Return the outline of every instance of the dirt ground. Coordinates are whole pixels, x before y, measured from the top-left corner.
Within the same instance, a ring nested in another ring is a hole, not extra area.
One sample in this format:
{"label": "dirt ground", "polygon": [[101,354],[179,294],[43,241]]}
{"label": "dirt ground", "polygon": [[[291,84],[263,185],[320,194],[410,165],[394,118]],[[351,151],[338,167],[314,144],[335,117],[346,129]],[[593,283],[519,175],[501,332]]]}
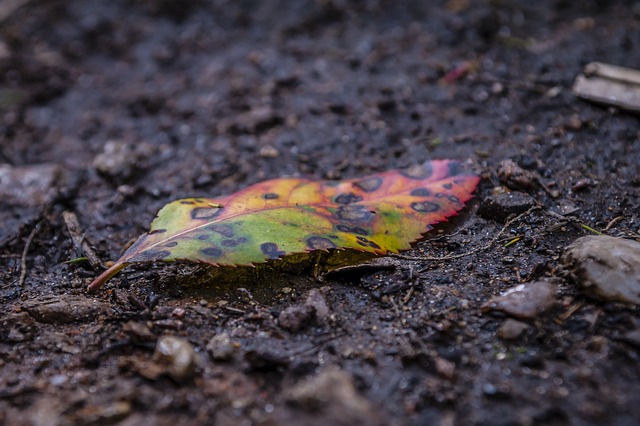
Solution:
{"label": "dirt ground", "polygon": [[[569,278],[559,259],[566,245],[589,232],[580,223],[613,236],[640,239],[640,137],[638,116],[578,100],[570,89],[583,65],[596,60],[640,69],[640,4],[636,1],[364,1],[330,0],[268,1],[35,0],[0,4],[0,425],[144,424],[236,425],[636,425],[640,418],[640,341],[621,338],[640,327],[639,307],[591,300]],[[456,158],[483,177],[474,198],[460,216],[426,235],[405,258],[392,257],[388,265],[313,278],[311,271],[237,271],[215,272],[188,264],[139,266],[127,269],[94,295],[84,289],[102,269],[85,262],[64,263],[85,255],[75,247],[62,211],[76,213],[82,235],[103,261],[118,259],[123,247],[143,232],[163,204],[182,197],[223,195],[268,178],[291,176],[337,179],[419,164],[430,158]],[[544,309],[523,316],[482,307],[493,297],[522,283],[548,281],[555,291]],[[522,201],[515,206],[489,202],[508,188]],[[539,206],[514,221],[500,234],[508,215]]]}

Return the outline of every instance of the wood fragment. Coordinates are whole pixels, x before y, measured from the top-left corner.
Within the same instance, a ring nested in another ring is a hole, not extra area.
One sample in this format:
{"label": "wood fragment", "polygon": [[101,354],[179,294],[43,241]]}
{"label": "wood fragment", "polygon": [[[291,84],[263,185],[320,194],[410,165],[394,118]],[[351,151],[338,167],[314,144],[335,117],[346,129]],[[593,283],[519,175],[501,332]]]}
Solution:
{"label": "wood fragment", "polygon": [[38,222],[33,228],[28,237],[25,244],[21,258],[21,262],[20,275],[18,283],[18,288],[22,289],[26,280],[27,272],[26,257],[30,248],[32,242],[39,229],[42,222]]}
{"label": "wood fragment", "polygon": [[69,211],[65,211],[61,214],[64,220],[77,252],[84,254],[86,256],[92,267],[96,268],[97,267],[106,268],[104,262],[97,256],[81,229],[77,216],[74,212]]}
{"label": "wood fragment", "polygon": [[572,91],[579,97],[596,103],[616,107],[633,112],[640,113],[640,70],[633,69],[597,62],[593,62],[586,65],[583,70],[583,74],[577,75]]}

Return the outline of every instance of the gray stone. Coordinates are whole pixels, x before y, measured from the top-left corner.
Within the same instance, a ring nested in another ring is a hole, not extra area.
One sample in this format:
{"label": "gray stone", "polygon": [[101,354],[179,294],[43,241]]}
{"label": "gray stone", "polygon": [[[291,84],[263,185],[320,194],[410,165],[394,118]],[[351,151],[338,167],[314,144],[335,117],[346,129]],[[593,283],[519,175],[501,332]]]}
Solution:
{"label": "gray stone", "polygon": [[510,216],[523,213],[536,204],[535,200],[527,194],[520,192],[508,192],[486,197],[479,206],[478,212],[481,216],[487,219],[503,222]]}
{"label": "gray stone", "polygon": [[291,306],[280,312],[278,319],[279,326],[291,332],[297,332],[310,322],[314,315],[314,307],[307,305],[298,305],[296,306]]}
{"label": "gray stone", "polygon": [[497,335],[501,338],[505,340],[511,340],[516,339],[522,335],[522,333],[530,327],[528,324],[509,318],[502,324],[498,330]]}
{"label": "gray stone", "polygon": [[[287,413],[291,418],[304,420],[299,424],[318,425],[378,425],[389,424],[377,411],[373,404],[358,393],[351,377],[348,373],[335,369],[330,369],[320,373],[315,377],[302,381],[286,391],[286,399],[290,405],[302,411],[297,413]],[[284,416],[282,423],[287,423]]]}
{"label": "gray stone", "polygon": [[117,141],[107,141],[104,146],[103,151],[94,158],[93,165],[98,172],[104,175],[117,180],[124,180],[132,176],[135,169],[138,158],[137,153],[133,150],[129,144]]}
{"label": "gray stone", "polygon": [[315,318],[316,322],[320,325],[326,325],[331,313],[325,297],[324,291],[328,291],[328,288],[321,289],[311,289],[308,294],[305,303],[306,306],[312,306],[315,312]]}
{"label": "gray stone", "polygon": [[65,177],[62,168],[56,164],[41,164],[18,167],[13,167],[6,164],[0,164],[0,196],[3,202],[11,205],[28,206],[32,206],[41,205],[52,200],[59,192]]}
{"label": "gray stone", "polygon": [[587,236],[578,239],[566,248],[561,261],[574,280],[588,296],[605,301],[614,301],[627,303],[640,304],[640,243],[636,241],[606,236]]}
{"label": "gray stone", "polygon": [[487,303],[482,306],[483,311],[499,311],[520,319],[534,319],[540,314],[549,309],[555,302],[555,287],[551,284],[545,281],[537,281],[518,285],[518,286],[508,290],[499,296],[491,298]]}

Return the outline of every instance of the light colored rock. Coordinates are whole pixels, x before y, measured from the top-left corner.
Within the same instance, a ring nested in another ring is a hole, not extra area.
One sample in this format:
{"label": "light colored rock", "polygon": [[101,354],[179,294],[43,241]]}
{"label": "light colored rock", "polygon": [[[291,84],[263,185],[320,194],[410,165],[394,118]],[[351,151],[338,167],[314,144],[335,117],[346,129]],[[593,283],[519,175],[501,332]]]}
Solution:
{"label": "light colored rock", "polygon": [[562,257],[562,262],[564,266],[571,274],[574,280],[583,290],[587,295],[600,300],[640,304],[640,243],[636,241],[606,236],[587,236],[578,239],[567,247]]}
{"label": "light colored rock", "polygon": [[163,336],[158,340],[153,358],[157,364],[162,365],[166,368],[166,373],[174,379],[179,382],[185,381],[193,377],[196,368],[198,364],[198,358],[192,345],[185,339],[173,336]]}
{"label": "light colored rock", "polygon": [[325,297],[325,293],[323,290],[329,290],[325,288],[323,289],[311,289],[308,294],[305,303],[308,306],[312,306],[315,311],[315,316],[316,322],[320,325],[326,325],[331,313]]}
{"label": "light colored rock", "polygon": [[4,202],[12,205],[29,206],[41,205],[53,199],[59,191],[61,187],[61,183],[65,180],[61,167],[56,164],[41,164],[17,167],[13,167],[6,164],[0,164],[0,196]]}
{"label": "light colored rock", "polygon": [[213,336],[209,341],[206,346],[207,350],[213,359],[217,361],[225,361],[231,359],[233,355],[234,351],[234,346],[228,333],[222,333]]}
{"label": "light colored rock", "polygon": [[138,160],[138,155],[129,144],[118,141],[107,141],[104,146],[103,151],[94,158],[93,165],[97,171],[104,175],[117,180],[123,180],[129,178],[135,170],[136,164]]}
{"label": "light colored rock", "polygon": [[483,311],[499,311],[520,319],[533,319],[548,309],[554,304],[555,298],[555,287],[551,284],[545,281],[538,281],[518,285],[498,296],[491,298],[487,303],[482,306]]}
{"label": "light colored rock", "polygon": [[[298,383],[284,393],[290,405],[295,406],[305,414],[299,413],[292,417],[299,420],[302,416],[303,421],[299,424],[318,425],[356,425],[361,424],[372,425],[379,425],[388,424],[377,411],[373,404],[358,393],[351,377],[348,373],[335,369],[328,369],[311,378]],[[284,417],[281,423],[286,423]]]}
{"label": "light colored rock", "polygon": [[525,330],[529,328],[528,324],[509,318],[499,328],[497,333],[500,338],[507,340],[512,340],[517,338],[522,335]]}

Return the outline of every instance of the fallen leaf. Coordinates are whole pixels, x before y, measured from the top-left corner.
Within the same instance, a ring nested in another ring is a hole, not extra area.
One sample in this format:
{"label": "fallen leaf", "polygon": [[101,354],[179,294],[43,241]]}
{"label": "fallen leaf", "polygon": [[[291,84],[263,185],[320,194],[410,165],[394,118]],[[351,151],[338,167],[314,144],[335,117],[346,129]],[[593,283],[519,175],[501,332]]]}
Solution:
{"label": "fallen leaf", "polygon": [[217,199],[191,198],[174,201],[162,208],[151,225],[150,231],[142,236],[108,269],[91,283],[89,290],[96,289],[129,264],[139,262],[184,260],[218,265],[251,265],[290,254],[333,249],[352,249],[380,255],[407,249],[435,224],[457,213],[470,197],[479,180],[477,176],[464,172],[457,161],[435,160],[403,171],[393,170],[360,178],[337,181],[317,181],[293,178],[275,179],[256,184],[233,194]]}

